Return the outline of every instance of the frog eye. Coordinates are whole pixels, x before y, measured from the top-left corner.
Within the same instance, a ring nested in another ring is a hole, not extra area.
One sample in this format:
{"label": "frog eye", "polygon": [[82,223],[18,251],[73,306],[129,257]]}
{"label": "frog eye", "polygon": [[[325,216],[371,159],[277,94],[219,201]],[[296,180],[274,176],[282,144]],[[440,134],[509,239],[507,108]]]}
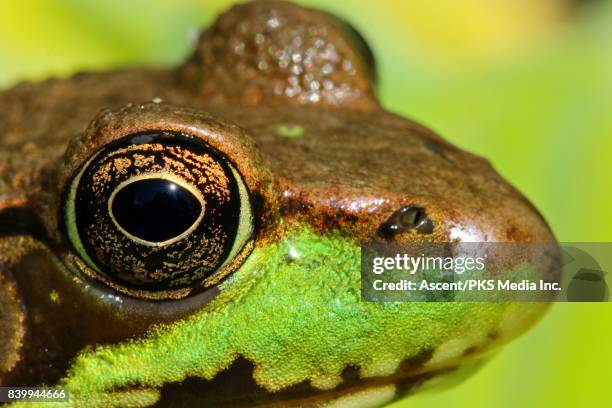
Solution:
{"label": "frog eye", "polygon": [[249,194],[242,177],[226,157],[203,142],[178,132],[149,131],[125,137],[103,148],[86,161],[68,185],[64,216],[68,238],[75,251],[86,265],[85,271],[99,281],[121,292],[137,297],[151,299],[180,298],[214,284],[237,268],[249,251],[254,228]]}

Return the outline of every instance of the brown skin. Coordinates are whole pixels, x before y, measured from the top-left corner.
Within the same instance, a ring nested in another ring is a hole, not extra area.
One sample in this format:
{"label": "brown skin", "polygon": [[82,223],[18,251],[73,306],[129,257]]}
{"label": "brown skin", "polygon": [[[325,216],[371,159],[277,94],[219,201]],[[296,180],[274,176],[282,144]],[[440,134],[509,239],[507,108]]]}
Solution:
{"label": "brown skin", "polygon": [[[260,2],[234,7],[202,34],[194,55],[181,67],[170,70],[139,69],[77,75],[69,79],[20,84],[0,94],[0,335],[0,384],[52,384],[62,377],[70,361],[84,346],[115,342],[144,334],[152,324],[176,320],[189,314],[215,295],[215,286],[181,301],[151,302],[108,290],[93,279],[70,272],[78,261],[66,238],[60,214],[66,186],[87,157],[109,142],[134,132],[152,129],[181,130],[203,140],[228,156],[244,178],[257,211],[257,243],[282,234],[278,219],[306,221],[321,232],[333,229],[362,242],[377,237],[390,240],[550,242],[555,240],[543,219],[527,200],[495,172],[486,160],[457,149],[426,128],[382,109],[374,91],[374,67],[355,39],[336,18],[282,2]],[[429,232],[410,231],[391,236],[381,234],[381,227],[399,208],[418,205],[434,227]],[[279,125],[304,128],[302,137],[284,137]],[[52,283],[60,295],[61,302],[51,300],[47,292]],[[122,302],[99,298],[102,293],[122,298]],[[292,54],[303,56],[291,63]]]}

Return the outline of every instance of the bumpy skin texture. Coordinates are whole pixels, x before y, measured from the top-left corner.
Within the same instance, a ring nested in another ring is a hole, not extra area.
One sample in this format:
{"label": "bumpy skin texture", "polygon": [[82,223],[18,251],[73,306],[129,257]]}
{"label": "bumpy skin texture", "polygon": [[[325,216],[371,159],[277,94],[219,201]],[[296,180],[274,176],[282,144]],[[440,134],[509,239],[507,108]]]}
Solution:
{"label": "bumpy skin texture", "polygon": [[[203,406],[340,406],[351,403],[366,406],[381,406],[429,381],[473,368],[487,353],[523,332],[546,311],[545,304],[466,303],[430,304],[384,304],[360,302],[359,242],[377,239],[381,225],[400,208],[411,205],[423,208],[434,227],[430,232],[407,231],[391,238],[398,242],[463,241],[555,242],[545,222],[525,198],[496,174],[486,160],[457,149],[426,128],[382,110],[375,96],[372,72],[353,37],[331,16],[282,2],[258,2],[234,7],[203,33],[193,56],[183,66],[173,70],[132,70],[79,75],[63,80],[21,84],[0,94],[0,362],[1,385],[59,384],[71,390],[70,406],[180,406],[197,403]],[[256,230],[252,252],[236,260],[236,270],[218,285],[180,300],[153,301],[134,298],[94,280],[67,240],[62,215],[66,187],[87,158],[111,142],[129,134],[149,130],[183,131],[224,153],[242,176],[252,198]]]}

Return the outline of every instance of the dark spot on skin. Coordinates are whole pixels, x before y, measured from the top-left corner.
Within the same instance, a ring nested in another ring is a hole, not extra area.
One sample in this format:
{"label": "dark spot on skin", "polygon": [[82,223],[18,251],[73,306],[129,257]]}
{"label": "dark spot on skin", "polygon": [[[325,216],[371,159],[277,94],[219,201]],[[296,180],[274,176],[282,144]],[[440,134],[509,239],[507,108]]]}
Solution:
{"label": "dark spot on skin", "polygon": [[399,371],[415,371],[420,368],[431,359],[433,355],[435,350],[432,348],[425,348],[415,355],[406,359],[402,362],[400,366]]}
{"label": "dark spot on skin", "polygon": [[358,366],[349,364],[344,369],[341,374],[342,380],[343,378],[343,383],[353,383],[359,380],[360,378],[360,370]]}
{"label": "dark spot on skin", "polygon": [[477,195],[481,193],[480,188],[477,186],[471,183],[467,183],[466,186],[467,188],[472,194]]}
{"label": "dark spot on skin", "polygon": [[285,199],[282,203],[280,210],[282,216],[287,216],[293,214],[297,214],[304,213],[308,212],[311,207],[311,205],[305,202],[302,194],[294,194],[288,191],[284,195]]}
{"label": "dark spot on skin", "polygon": [[499,333],[496,331],[490,331],[487,335],[488,338],[493,341],[498,339],[499,337]]}
{"label": "dark spot on skin", "polygon": [[339,200],[331,200],[324,209],[317,209],[311,204],[303,194],[286,191],[283,196],[285,198],[281,204],[281,216],[286,217],[293,216],[302,217],[320,233],[327,230],[338,229],[342,230],[358,222],[359,216],[342,208],[342,202]]}
{"label": "dark spot on skin", "polygon": [[393,239],[396,235],[415,229],[418,233],[427,234],[431,233],[433,230],[433,224],[427,215],[425,209],[421,207],[411,206],[405,206],[393,213],[386,222],[381,225],[378,231],[378,235],[385,239],[389,240]]}
{"label": "dark spot on skin", "polygon": [[442,143],[438,141],[432,140],[427,140],[424,142],[424,146],[432,153],[446,160],[450,160],[446,153],[448,150],[446,146]]}
{"label": "dark spot on skin", "polygon": [[463,353],[463,356],[467,356],[475,354],[479,349],[475,346],[470,346],[466,348]]}
{"label": "dark spot on skin", "polygon": [[513,225],[512,225],[506,229],[506,236],[508,240],[519,242],[523,241],[523,234]]}
{"label": "dark spot on skin", "polygon": [[352,214],[349,214],[343,211],[339,211],[332,213],[322,213],[320,219],[321,217],[321,225],[323,229],[342,229],[344,225],[349,224],[355,223],[358,219],[358,217]]}

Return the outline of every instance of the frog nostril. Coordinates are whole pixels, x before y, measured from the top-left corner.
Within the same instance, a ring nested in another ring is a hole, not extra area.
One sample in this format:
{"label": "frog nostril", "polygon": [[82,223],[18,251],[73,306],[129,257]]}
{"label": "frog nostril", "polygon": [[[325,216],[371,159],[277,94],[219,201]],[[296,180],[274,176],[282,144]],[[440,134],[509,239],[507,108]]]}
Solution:
{"label": "frog nostril", "polygon": [[406,228],[410,228],[414,227],[424,218],[424,214],[420,208],[412,207],[402,208],[399,213],[397,218],[400,226]]}
{"label": "frog nostril", "polygon": [[411,206],[404,206],[392,214],[387,221],[382,224],[379,229],[378,234],[386,239],[392,239],[397,235],[413,229],[420,233],[428,234],[433,231],[433,224],[427,215],[425,209],[421,207]]}

